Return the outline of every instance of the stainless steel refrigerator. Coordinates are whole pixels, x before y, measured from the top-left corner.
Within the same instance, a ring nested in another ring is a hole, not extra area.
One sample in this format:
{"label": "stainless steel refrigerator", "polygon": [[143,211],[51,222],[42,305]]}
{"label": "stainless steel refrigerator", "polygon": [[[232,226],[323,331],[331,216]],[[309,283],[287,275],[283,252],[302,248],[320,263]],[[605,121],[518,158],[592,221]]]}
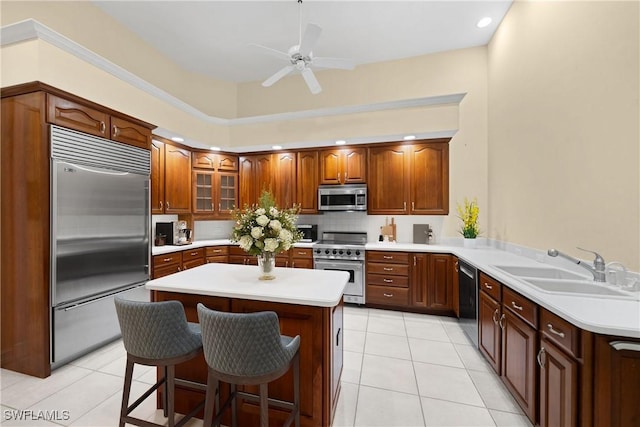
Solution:
{"label": "stainless steel refrigerator", "polygon": [[149,203],[150,151],[51,125],[51,202],[52,257],[51,268],[51,363],[54,368],[78,357],[118,337],[120,332],[113,301],[116,295],[135,300],[150,300],[144,285],[149,278],[150,250],[150,208]]}

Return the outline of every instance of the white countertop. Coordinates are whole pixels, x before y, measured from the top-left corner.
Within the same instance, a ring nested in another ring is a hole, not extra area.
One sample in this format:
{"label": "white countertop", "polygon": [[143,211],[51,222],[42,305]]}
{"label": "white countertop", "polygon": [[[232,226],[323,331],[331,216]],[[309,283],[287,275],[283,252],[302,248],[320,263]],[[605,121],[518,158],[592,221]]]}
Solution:
{"label": "white countertop", "polygon": [[348,272],[321,270],[285,268],[276,267],[274,271],[276,279],[265,281],[258,280],[259,271],[256,266],[210,263],[147,282],[146,288],[152,290],[262,301],[324,307],[334,307],[341,301],[349,276]]}
{"label": "white countertop", "polygon": [[[599,295],[589,296],[573,295],[543,292],[523,281],[513,277],[494,267],[495,265],[530,266],[540,267],[545,266],[559,268],[535,260],[506,251],[488,247],[479,247],[475,249],[469,249],[458,246],[433,245],[400,243],[370,243],[366,245],[366,250],[447,253],[452,254],[469,263],[541,306],[583,329],[593,332],[611,335],[640,338],[640,299],[624,299]],[[590,280],[590,275],[586,270],[579,269],[571,271],[584,275],[585,279]]]}
{"label": "white countertop", "polygon": [[[152,249],[152,255],[158,255],[180,251],[203,247],[213,246],[236,245],[238,243],[234,243],[227,239],[213,239],[209,240],[203,240],[195,241],[187,245],[175,245],[153,246]],[[315,243],[298,242],[293,246],[299,248],[307,248],[312,247]]]}

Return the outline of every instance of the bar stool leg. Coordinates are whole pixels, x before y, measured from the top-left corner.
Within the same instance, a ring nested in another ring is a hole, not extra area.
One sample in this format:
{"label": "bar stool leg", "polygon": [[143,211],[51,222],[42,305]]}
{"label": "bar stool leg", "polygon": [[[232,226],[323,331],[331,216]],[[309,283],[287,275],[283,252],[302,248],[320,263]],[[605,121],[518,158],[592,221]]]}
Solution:
{"label": "bar stool leg", "polygon": [[119,427],[125,427],[124,417],[127,416],[128,404],[130,396],[131,385],[132,381],[132,377],[134,366],[134,362],[127,357],[126,369],[125,372],[123,392],[121,407],[121,412],[120,416]]}
{"label": "bar stool leg", "polygon": [[268,400],[268,383],[260,384],[260,427],[269,427],[269,423]]}
{"label": "bar stool leg", "polygon": [[166,386],[168,390],[167,396],[168,398],[168,427],[174,427],[175,423],[175,408],[174,410],[175,398],[174,394],[175,388],[175,365],[171,365],[167,367],[167,377]]}
{"label": "bar stool leg", "polygon": [[169,396],[168,389],[168,368],[166,365],[163,370],[164,372],[164,393],[163,414],[166,419],[168,416],[168,394]]}
{"label": "bar stool leg", "polygon": [[294,401],[296,414],[295,415],[295,427],[300,427],[300,401],[299,378],[299,351],[295,354],[293,363],[294,373]]}
{"label": "bar stool leg", "polygon": [[208,373],[206,394],[205,409],[204,417],[203,422],[203,427],[212,427],[213,415],[215,413],[215,409],[219,404],[215,395],[216,390],[216,386],[213,382],[217,382],[211,372],[210,370]]}
{"label": "bar stool leg", "polygon": [[236,384],[231,383],[233,384],[230,384],[231,401],[232,423],[232,427],[237,427],[237,396],[236,392],[237,388]]}

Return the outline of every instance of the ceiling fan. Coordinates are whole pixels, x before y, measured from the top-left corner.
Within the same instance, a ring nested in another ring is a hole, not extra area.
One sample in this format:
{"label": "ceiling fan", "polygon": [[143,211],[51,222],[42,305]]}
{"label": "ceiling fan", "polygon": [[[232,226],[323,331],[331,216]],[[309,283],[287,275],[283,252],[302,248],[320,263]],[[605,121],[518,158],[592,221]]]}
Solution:
{"label": "ceiling fan", "polygon": [[323,57],[314,57],[312,51],[319,39],[322,29],[317,25],[312,23],[308,23],[303,35],[302,33],[302,0],[297,0],[300,5],[299,14],[299,39],[298,44],[291,47],[287,53],[258,44],[249,45],[258,48],[263,52],[275,57],[283,59],[290,63],[278,71],[262,83],[262,87],[269,87],[295,70],[300,71],[308,87],[312,94],[320,93],[322,89],[312,70],[312,67],[352,70],[355,66],[354,61],[347,59]]}

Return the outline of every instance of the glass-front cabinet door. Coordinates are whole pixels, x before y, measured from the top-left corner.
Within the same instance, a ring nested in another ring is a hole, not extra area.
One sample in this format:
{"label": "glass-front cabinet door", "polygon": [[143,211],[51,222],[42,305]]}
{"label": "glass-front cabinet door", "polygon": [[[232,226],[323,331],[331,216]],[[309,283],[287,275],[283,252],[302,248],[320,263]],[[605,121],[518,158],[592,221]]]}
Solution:
{"label": "glass-front cabinet door", "polygon": [[229,215],[231,211],[235,208],[238,203],[238,173],[226,173],[220,172],[218,175],[218,211],[221,215]]}
{"label": "glass-front cabinet door", "polygon": [[198,171],[200,172],[193,172],[193,177],[192,181],[194,186],[193,191],[193,213],[212,213],[215,211],[214,188],[214,182],[215,174],[211,172]]}

